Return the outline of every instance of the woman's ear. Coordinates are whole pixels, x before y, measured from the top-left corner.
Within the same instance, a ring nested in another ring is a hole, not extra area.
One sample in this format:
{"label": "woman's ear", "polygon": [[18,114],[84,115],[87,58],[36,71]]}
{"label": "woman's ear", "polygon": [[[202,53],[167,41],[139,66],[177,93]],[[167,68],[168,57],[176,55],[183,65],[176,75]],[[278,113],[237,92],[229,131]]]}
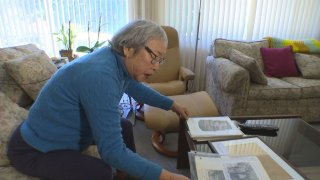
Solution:
{"label": "woman's ear", "polygon": [[133,56],[134,54],[134,48],[132,48],[124,47],[124,51],[123,49],[124,53],[124,56],[128,58]]}

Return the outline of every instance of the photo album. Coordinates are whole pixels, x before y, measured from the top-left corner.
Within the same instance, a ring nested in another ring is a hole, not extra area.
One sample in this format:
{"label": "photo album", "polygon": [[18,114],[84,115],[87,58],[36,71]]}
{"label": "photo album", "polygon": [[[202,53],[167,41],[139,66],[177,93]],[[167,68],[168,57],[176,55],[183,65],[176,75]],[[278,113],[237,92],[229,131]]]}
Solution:
{"label": "photo album", "polygon": [[213,140],[238,137],[242,137],[244,134],[234,123],[229,117],[225,116],[222,116],[218,117],[193,117],[188,119],[187,121],[187,125],[189,129],[189,133],[192,139],[199,141]]}

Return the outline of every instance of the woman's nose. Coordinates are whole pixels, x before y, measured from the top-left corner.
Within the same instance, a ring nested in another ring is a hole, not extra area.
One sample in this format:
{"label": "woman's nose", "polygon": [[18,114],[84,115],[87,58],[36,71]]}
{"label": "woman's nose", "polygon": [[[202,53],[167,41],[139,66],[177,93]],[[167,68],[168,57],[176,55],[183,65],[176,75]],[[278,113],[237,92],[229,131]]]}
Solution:
{"label": "woman's nose", "polygon": [[158,70],[160,68],[160,64],[158,63],[154,63],[156,64],[151,64],[153,65],[152,68],[154,71]]}

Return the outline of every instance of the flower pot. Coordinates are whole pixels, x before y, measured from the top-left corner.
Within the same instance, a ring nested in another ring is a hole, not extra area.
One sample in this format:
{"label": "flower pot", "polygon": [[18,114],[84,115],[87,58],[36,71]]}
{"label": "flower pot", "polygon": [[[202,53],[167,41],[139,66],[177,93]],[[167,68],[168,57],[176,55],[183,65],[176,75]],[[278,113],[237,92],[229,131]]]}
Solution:
{"label": "flower pot", "polygon": [[67,57],[69,61],[69,62],[73,60],[74,60],[73,50],[60,50],[59,52],[61,57]]}

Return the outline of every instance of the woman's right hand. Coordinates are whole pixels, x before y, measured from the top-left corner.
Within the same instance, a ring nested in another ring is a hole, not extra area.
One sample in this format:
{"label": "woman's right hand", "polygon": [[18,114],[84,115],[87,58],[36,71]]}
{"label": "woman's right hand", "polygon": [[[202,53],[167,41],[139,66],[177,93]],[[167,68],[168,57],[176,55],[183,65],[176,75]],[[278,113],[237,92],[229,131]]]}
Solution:
{"label": "woman's right hand", "polygon": [[162,171],[160,175],[159,180],[189,180],[189,178],[182,175],[170,172],[164,169],[162,169]]}

